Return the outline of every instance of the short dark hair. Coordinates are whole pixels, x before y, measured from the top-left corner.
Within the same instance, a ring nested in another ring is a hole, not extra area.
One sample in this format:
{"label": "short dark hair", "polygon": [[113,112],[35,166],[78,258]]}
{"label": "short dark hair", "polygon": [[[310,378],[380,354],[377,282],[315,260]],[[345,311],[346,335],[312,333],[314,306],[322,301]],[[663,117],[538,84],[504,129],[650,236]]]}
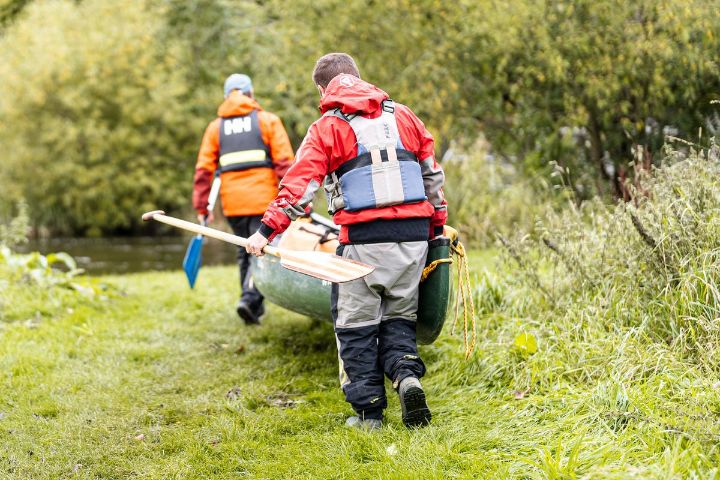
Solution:
{"label": "short dark hair", "polygon": [[357,66],[353,58],[349,55],[345,53],[329,53],[318,59],[313,71],[312,78],[316,85],[326,88],[332,79],[338,75],[343,74],[350,74],[360,79],[360,74]]}

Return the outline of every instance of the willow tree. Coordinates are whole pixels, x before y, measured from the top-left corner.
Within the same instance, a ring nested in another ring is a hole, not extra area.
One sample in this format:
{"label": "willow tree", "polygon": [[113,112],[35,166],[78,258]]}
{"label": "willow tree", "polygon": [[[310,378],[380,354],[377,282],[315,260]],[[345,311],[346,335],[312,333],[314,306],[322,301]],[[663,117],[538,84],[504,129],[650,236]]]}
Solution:
{"label": "willow tree", "polygon": [[26,199],[35,222],[59,230],[92,234],[131,229],[144,209],[185,204],[194,160],[195,132],[202,131],[205,121],[188,114],[187,104],[181,101],[186,89],[182,73],[182,52],[173,46],[157,42],[157,35],[164,24],[164,12],[141,2],[124,3],[87,0],[79,4],[58,1],[32,3],[0,40],[0,163],[3,175],[0,182],[5,191]]}
{"label": "willow tree", "polygon": [[615,0],[541,1],[515,0],[511,2],[490,1],[484,9],[473,10],[475,21],[467,21],[464,33],[469,40],[467,48],[477,54],[464,63],[465,75],[481,89],[464,89],[473,118],[478,119],[498,151],[525,159],[525,165],[532,169],[542,168],[554,159],[569,169],[582,188],[596,184],[603,191],[603,184],[620,193],[623,171],[633,159],[633,146],[641,146],[651,153],[658,150],[669,132],[694,140],[697,132],[716,109],[711,100],[720,96],[720,25],[717,21],[717,3],[703,0],[642,0],[634,2]]}

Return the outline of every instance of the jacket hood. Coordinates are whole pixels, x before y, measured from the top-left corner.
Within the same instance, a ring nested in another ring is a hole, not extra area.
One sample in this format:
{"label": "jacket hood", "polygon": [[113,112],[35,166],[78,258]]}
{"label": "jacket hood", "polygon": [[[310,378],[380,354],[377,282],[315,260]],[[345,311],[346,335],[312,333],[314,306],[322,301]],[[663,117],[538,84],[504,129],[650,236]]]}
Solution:
{"label": "jacket hood", "polygon": [[347,74],[340,74],[331,80],[320,103],[320,109],[322,113],[335,108],[340,108],[343,113],[348,114],[357,113],[372,114],[381,110],[383,101],[389,98],[388,94],[377,87],[354,76]]}
{"label": "jacket hood", "polygon": [[219,117],[229,117],[248,114],[253,110],[262,110],[262,109],[255,99],[249,97],[243,94],[239,90],[235,90],[228,96],[218,108],[217,113]]}

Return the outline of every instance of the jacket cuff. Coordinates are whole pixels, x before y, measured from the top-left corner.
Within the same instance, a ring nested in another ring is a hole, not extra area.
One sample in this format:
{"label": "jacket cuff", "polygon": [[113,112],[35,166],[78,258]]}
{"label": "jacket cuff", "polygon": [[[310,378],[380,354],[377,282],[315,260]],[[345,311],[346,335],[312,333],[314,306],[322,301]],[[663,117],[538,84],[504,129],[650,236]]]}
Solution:
{"label": "jacket cuff", "polygon": [[261,222],[261,226],[258,230],[258,232],[266,238],[269,239],[274,234],[275,230],[271,227],[270,227],[266,224]]}
{"label": "jacket cuff", "polygon": [[441,226],[434,226],[433,229],[433,237],[435,237],[442,236],[444,233],[444,226],[440,225]]}

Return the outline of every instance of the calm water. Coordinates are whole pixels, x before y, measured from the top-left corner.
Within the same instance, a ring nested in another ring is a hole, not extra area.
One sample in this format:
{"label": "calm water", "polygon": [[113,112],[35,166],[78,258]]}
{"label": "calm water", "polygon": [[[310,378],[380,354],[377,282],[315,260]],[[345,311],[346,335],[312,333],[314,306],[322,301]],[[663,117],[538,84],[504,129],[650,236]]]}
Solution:
{"label": "calm water", "polygon": [[[44,254],[62,251],[66,252],[75,258],[79,267],[85,269],[90,274],[122,273],[137,272],[152,270],[174,270],[181,269],[185,251],[191,237],[150,237],[89,239],[85,238],[61,238],[33,240],[17,249],[23,252],[38,251]],[[234,264],[238,247],[212,239],[206,239],[203,251],[203,265]]]}

